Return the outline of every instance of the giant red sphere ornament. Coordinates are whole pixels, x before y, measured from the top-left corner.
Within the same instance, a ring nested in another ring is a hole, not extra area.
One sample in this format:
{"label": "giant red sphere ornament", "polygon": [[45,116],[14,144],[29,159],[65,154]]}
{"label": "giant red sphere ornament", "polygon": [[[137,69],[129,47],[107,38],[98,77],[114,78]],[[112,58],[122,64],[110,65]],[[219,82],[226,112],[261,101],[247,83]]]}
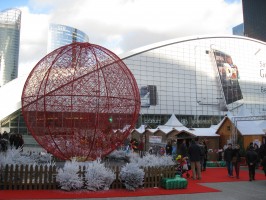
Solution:
{"label": "giant red sphere ornament", "polygon": [[76,158],[84,160],[93,160],[108,154],[124,141],[130,132],[134,127],[138,117],[140,108],[140,99],[138,87],[136,81],[131,72],[119,57],[105,48],[94,44],[77,42],[64,46],[53,51],[38,62],[29,75],[25,83],[22,95],[22,112],[27,126],[30,132],[39,144],[50,153],[59,158],[65,160]]}

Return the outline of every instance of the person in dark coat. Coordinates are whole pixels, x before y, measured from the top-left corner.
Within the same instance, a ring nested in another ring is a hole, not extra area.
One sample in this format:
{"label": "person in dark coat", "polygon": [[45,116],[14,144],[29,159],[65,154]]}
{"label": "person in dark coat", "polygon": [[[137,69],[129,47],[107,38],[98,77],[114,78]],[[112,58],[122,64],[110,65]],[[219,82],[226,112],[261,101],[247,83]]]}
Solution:
{"label": "person in dark coat", "polygon": [[180,149],[180,153],[182,157],[183,158],[188,156],[187,153],[188,149],[186,144],[186,140],[184,139],[182,142]]}
{"label": "person in dark coat", "polygon": [[170,141],[168,141],[168,142],[165,149],[166,151],[166,155],[172,155],[172,145]]}
{"label": "person in dark coat", "polygon": [[239,180],[240,165],[241,159],[240,150],[240,146],[238,145],[236,145],[235,149],[233,151],[233,158],[232,163],[235,170],[237,180],[238,178]]}
{"label": "person in dark coat", "polygon": [[266,146],[263,142],[259,149],[259,156],[260,160],[263,160],[264,156],[266,156]]}
{"label": "person in dark coat", "polygon": [[258,156],[257,151],[256,153],[253,146],[250,146],[249,149],[246,154],[246,161],[248,166],[249,174],[249,181],[255,180],[255,172],[256,164],[258,161]]}
{"label": "person in dark coat", "polygon": [[233,167],[232,163],[233,153],[232,145],[230,142],[224,152],[224,160],[226,161],[226,165],[228,173],[228,175],[229,177],[233,177]]}
{"label": "person in dark coat", "polygon": [[9,140],[9,142],[12,149],[15,144],[13,143],[15,143],[15,139],[16,137],[15,133],[11,133]]}
{"label": "person in dark coat", "polygon": [[208,159],[208,153],[207,140],[205,140],[203,141],[204,149],[204,156],[203,167],[203,171],[207,170],[206,169],[206,167]]}
{"label": "person in dark coat", "polygon": [[263,158],[261,163],[263,171],[264,171],[264,175],[266,176],[266,154]]}
{"label": "person in dark coat", "polygon": [[194,180],[196,179],[200,179],[199,180],[203,177],[201,177],[201,166],[200,162],[201,158],[201,151],[200,146],[194,141],[196,140],[192,140],[191,143],[191,144],[188,149],[188,155],[190,160],[192,173],[192,176]]}

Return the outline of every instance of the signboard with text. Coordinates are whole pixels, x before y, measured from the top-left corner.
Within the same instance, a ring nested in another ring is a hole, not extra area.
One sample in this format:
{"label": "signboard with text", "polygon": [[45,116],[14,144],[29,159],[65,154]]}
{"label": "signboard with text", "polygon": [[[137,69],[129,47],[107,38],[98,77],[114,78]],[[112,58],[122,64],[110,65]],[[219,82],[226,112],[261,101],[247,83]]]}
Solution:
{"label": "signboard with text", "polygon": [[161,143],[162,141],[162,136],[149,136],[149,142],[152,143]]}

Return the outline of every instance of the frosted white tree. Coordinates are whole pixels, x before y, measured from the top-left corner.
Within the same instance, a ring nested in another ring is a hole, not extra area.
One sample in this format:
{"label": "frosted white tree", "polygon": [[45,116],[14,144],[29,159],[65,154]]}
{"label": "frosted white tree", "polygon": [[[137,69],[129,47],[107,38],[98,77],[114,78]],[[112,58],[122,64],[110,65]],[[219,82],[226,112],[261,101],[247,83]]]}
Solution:
{"label": "frosted white tree", "polygon": [[142,157],[144,158],[136,157],[131,157],[130,162],[132,163],[136,163],[138,166],[143,167],[157,167],[166,166],[175,165],[174,161],[172,160],[172,156],[159,156],[148,154],[144,156]]}
{"label": "frosted white tree", "polygon": [[77,190],[82,188],[84,184],[82,178],[79,174],[79,163],[74,159],[70,161],[66,161],[64,167],[58,169],[58,172],[56,176],[56,180],[59,182],[59,186],[60,186],[62,190],[66,190],[68,191],[73,190]]}
{"label": "frosted white tree", "polygon": [[26,164],[37,165],[43,164],[50,165],[55,165],[55,162],[54,162],[51,154],[43,152],[37,153],[24,152],[23,153],[22,148],[14,149],[16,148],[10,148],[5,152],[1,152],[0,155],[0,160],[1,160],[0,164],[3,166],[7,164],[12,165],[10,164],[17,165],[28,165]]}
{"label": "frosted white tree", "polygon": [[144,170],[139,168],[139,166],[135,163],[130,163],[122,167],[119,175],[120,179],[128,190],[134,190],[140,186],[143,185],[144,177]]}
{"label": "frosted white tree", "polygon": [[0,157],[1,163],[2,166],[14,164],[14,165],[16,164],[20,165],[25,164],[31,164],[35,165],[36,163],[34,159],[28,155],[22,155],[22,149],[20,148],[16,149],[14,148],[12,149],[10,148],[6,151],[8,152],[4,152],[0,153]]}
{"label": "frosted white tree", "polygon": [[109,190],[110,186],[115,179],[115,175],[113,171],[110,169],[105,167],[103,163],[100,162],[102,161],[98,159],[94,161],[86,164],[86,168],[85,179],[86,180],[85,187],[89,190],[95,191],[98,190]]}

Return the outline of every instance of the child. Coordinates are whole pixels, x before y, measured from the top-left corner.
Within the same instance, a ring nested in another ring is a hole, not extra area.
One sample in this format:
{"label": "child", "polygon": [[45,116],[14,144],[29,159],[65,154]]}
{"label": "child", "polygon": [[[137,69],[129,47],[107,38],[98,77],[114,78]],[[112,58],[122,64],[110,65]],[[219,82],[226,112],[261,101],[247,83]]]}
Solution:
{"label": "child", "polygon": [[190,176],[188,172],[189,168],[188,163],[188,157],[183,157],[183,159],[181,155],[178,155],[176,159],[177,163],[177,175],[178,173],[181,177],[183,173],[186,173],[187,179]]}

